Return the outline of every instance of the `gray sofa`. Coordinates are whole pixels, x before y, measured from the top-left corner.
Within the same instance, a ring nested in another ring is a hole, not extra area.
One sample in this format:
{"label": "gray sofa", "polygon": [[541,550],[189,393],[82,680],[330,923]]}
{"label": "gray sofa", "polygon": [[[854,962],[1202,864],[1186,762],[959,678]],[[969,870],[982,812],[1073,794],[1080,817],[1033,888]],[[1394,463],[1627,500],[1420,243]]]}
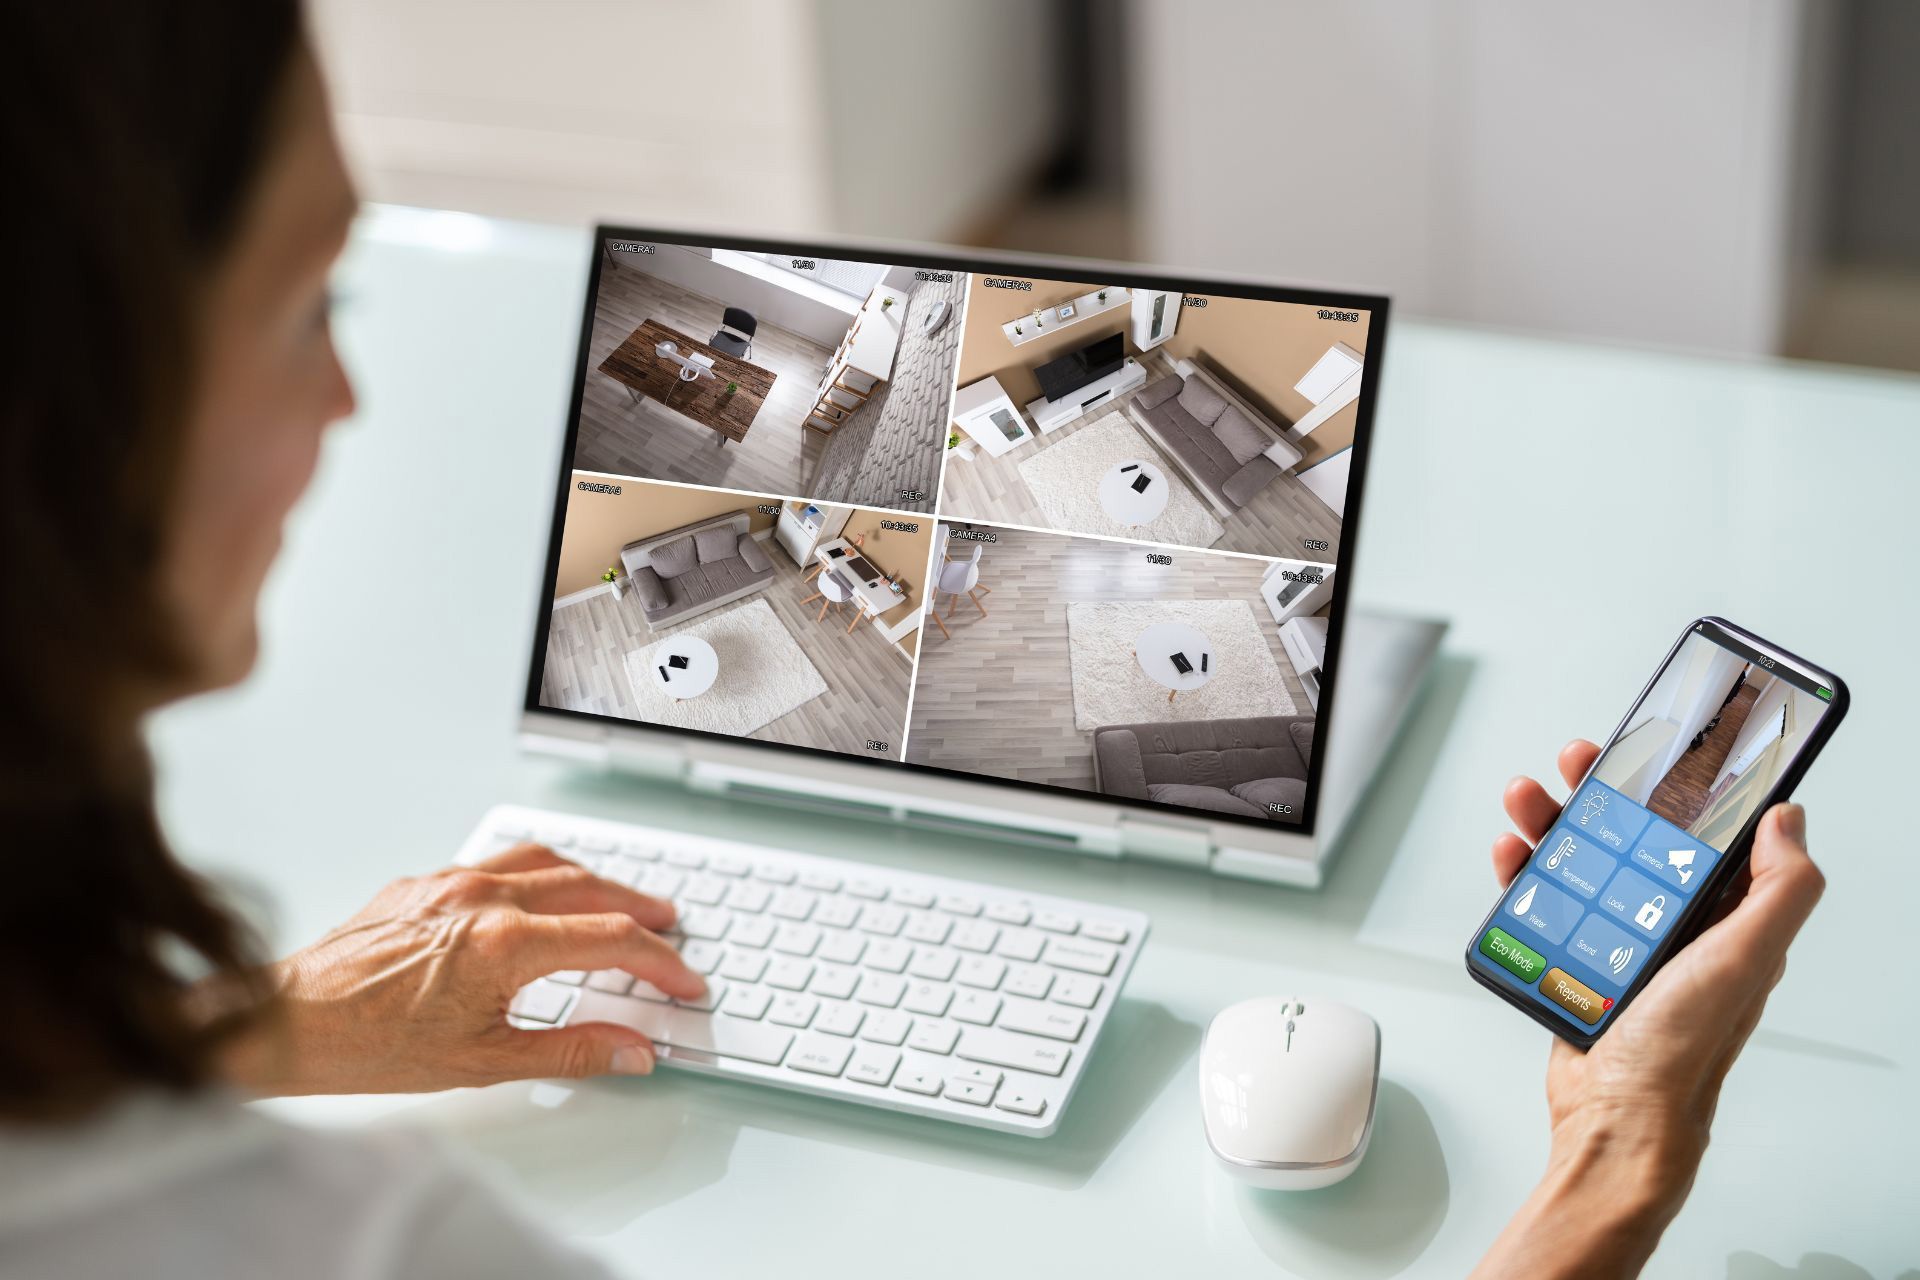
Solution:
{"label": "gray sofa", "polygon": [[1195,484],[1216,509],[1228,516],[1242,507],[1284,471],[1298,464],[1304,454],[1275,426],[1213,376],[1189,360],[1176,363],[1176,372],[1144,387],[1127,405],[1137,423]]}
{"label": "gray sofa", "polygon": [[1298,823],[1303,806],[1314,727],[1314,716],[1287,716],[1144,723],[1100,727],[1094,734],[1096,788],[1103,794],[1286,823]]}
{"label": "gray sofa", "polygon": [[627,544],[619,553],[631,587],[650,630],[675,623],[741,598],[768,585],[775,577],[775,569],[765,550],[750,534],[751,515],[743,510],[686,526]]}

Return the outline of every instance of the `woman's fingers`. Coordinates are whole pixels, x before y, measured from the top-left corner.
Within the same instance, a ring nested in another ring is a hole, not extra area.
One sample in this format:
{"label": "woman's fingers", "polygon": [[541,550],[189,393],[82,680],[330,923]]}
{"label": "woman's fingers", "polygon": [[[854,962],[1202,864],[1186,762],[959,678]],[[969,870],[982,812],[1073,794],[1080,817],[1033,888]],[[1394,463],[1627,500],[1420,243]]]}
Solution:
{"label": "woman's fingers", "polygon": [[1530,847],[1544,836],[1561,811],[1561,803],[1552,798],[1537,781],[1526,777],[1517,777],[1509,782],[1503,794],[1503,805],[1508,815]]}
{"label": "woman's fingers", "polygon": [[546,915],[520,912],[508,918],[513,922],[506,944],[516,974],[515,987],[534,977],[557,971],[619,969],[648,982],[670,997],[694,998],[706,992],[706,981],[688,966],[671,946],[625,913]]}
{"label": "woman's fingers", "polygon": [[533,843],[521,843],[474,865],[476,869],[503,874],[574,865],[546,846]]}
{"label": "woman's fingers", "polygon": [[1756,833],[1750,864],[1750,883],[1744,896],[1711,931],[1735,951],[1735,963],[1745,972],[1769,977],[1784,960],[1788,947],[1823,894],[1825,880],[1806,850],[1804,809],[1794,804],[1777,804],[1763,817]]}
{"label": "woman's fingers", "polygon": [[647,895],[569,864],[502,876],[501,887],[510,900],[528,912],[553,915],[622,912],[650,930],[661,931],[671,927],[678,915],[672,902]]}
{"label": "woman's fingers", "polygon": [[1497,838],[1492,848],[1492,859],[1497,880],[1503,886],[1509,884],[1520,872],[1531,852],[1531,846],[1518,836],[1508,833]]}
{"label": "woman's fingers", "polygon": [[1565,784],[1570,788],[1577,786],[1592,767],[1600,752],[1600,748],[1590,741],[1576,738],[1563,747],[1558,757],[1558,766]]}

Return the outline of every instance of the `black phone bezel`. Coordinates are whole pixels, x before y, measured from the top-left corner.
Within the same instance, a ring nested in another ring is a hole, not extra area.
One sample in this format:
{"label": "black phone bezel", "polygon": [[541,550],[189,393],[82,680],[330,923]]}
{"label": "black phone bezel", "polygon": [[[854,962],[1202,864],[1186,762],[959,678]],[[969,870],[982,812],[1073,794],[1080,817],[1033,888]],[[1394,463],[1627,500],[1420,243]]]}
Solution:
{"label": "black phone bezel", "polygon": [[1568,800],[1528,855],[1530,861],[1627,726],[1627,722],[1691,636],[1703,630],[1717,630],[1774,661],[1783,662],[1825,684],[1834,694],[1812,735],[1727,850],[1634,979],[1616,999],[1613,1009],[1597,1028],[1585,1032],[1482,968],[1478,943],[1495,921],[1508,893],[1505,885],[1469,939],[1462,958],[1470,978],[1573,1045],[1587,1050],[1615,1024],[1646,984],[1673,956],[1702,932],[1711,918],[1710,908],[1747,864],[1759,822],[1771,806],[1789,798],[1844,717],[1851,701],[1848,687],[1838,675],[1722,618],[1710,615],[1697,618],[1684,629],[1629,705],[1588,771],[1570,791]]}

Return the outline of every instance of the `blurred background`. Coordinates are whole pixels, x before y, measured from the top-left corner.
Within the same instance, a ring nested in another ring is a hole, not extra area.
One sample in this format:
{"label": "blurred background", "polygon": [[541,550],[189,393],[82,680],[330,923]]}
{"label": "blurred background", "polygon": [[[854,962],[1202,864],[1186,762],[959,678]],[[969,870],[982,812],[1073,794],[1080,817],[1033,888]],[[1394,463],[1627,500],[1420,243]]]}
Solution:
{"label": "blurred background", "polygon": [[796,235],[843,233],[1150,261],[1384,290],[1412,315],[1558,335],[1691,350],[1920,369],[1920,37],[1920,5],[1904,0],[1622,0],[1600,7],[1478,0],[1419,5],[1387,0],[771,0],[312,0],[345,137],[369,199],[547,221],[709,225]]}

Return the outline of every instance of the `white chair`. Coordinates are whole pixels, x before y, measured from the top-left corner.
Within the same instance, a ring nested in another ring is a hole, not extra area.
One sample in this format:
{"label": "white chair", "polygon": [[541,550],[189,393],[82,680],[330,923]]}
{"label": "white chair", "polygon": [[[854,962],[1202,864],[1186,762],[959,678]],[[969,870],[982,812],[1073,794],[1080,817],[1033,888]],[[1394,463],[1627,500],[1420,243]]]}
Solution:
{"label": "white chair", "polygon": [[928,614],[950,640],[951,634],[937,608],[939,595],[945,594],[954,599],[949,605],[947,618],[951,618],[958,599],[963,596],[971,601],[983,617],[989,616],[978,596],[991,590],[979,584],[979,567],[977,554],[973,560],[952,560],[941,564]]}
{"label": "white chair", "polygon": [[817,579],[818,593],[803,600],[803,605],[819,600],[824,601],[816,618],[816,622],[822,621],[829,609],[833,609],[853,598],[853,591],[834,571],[822,572]]}

